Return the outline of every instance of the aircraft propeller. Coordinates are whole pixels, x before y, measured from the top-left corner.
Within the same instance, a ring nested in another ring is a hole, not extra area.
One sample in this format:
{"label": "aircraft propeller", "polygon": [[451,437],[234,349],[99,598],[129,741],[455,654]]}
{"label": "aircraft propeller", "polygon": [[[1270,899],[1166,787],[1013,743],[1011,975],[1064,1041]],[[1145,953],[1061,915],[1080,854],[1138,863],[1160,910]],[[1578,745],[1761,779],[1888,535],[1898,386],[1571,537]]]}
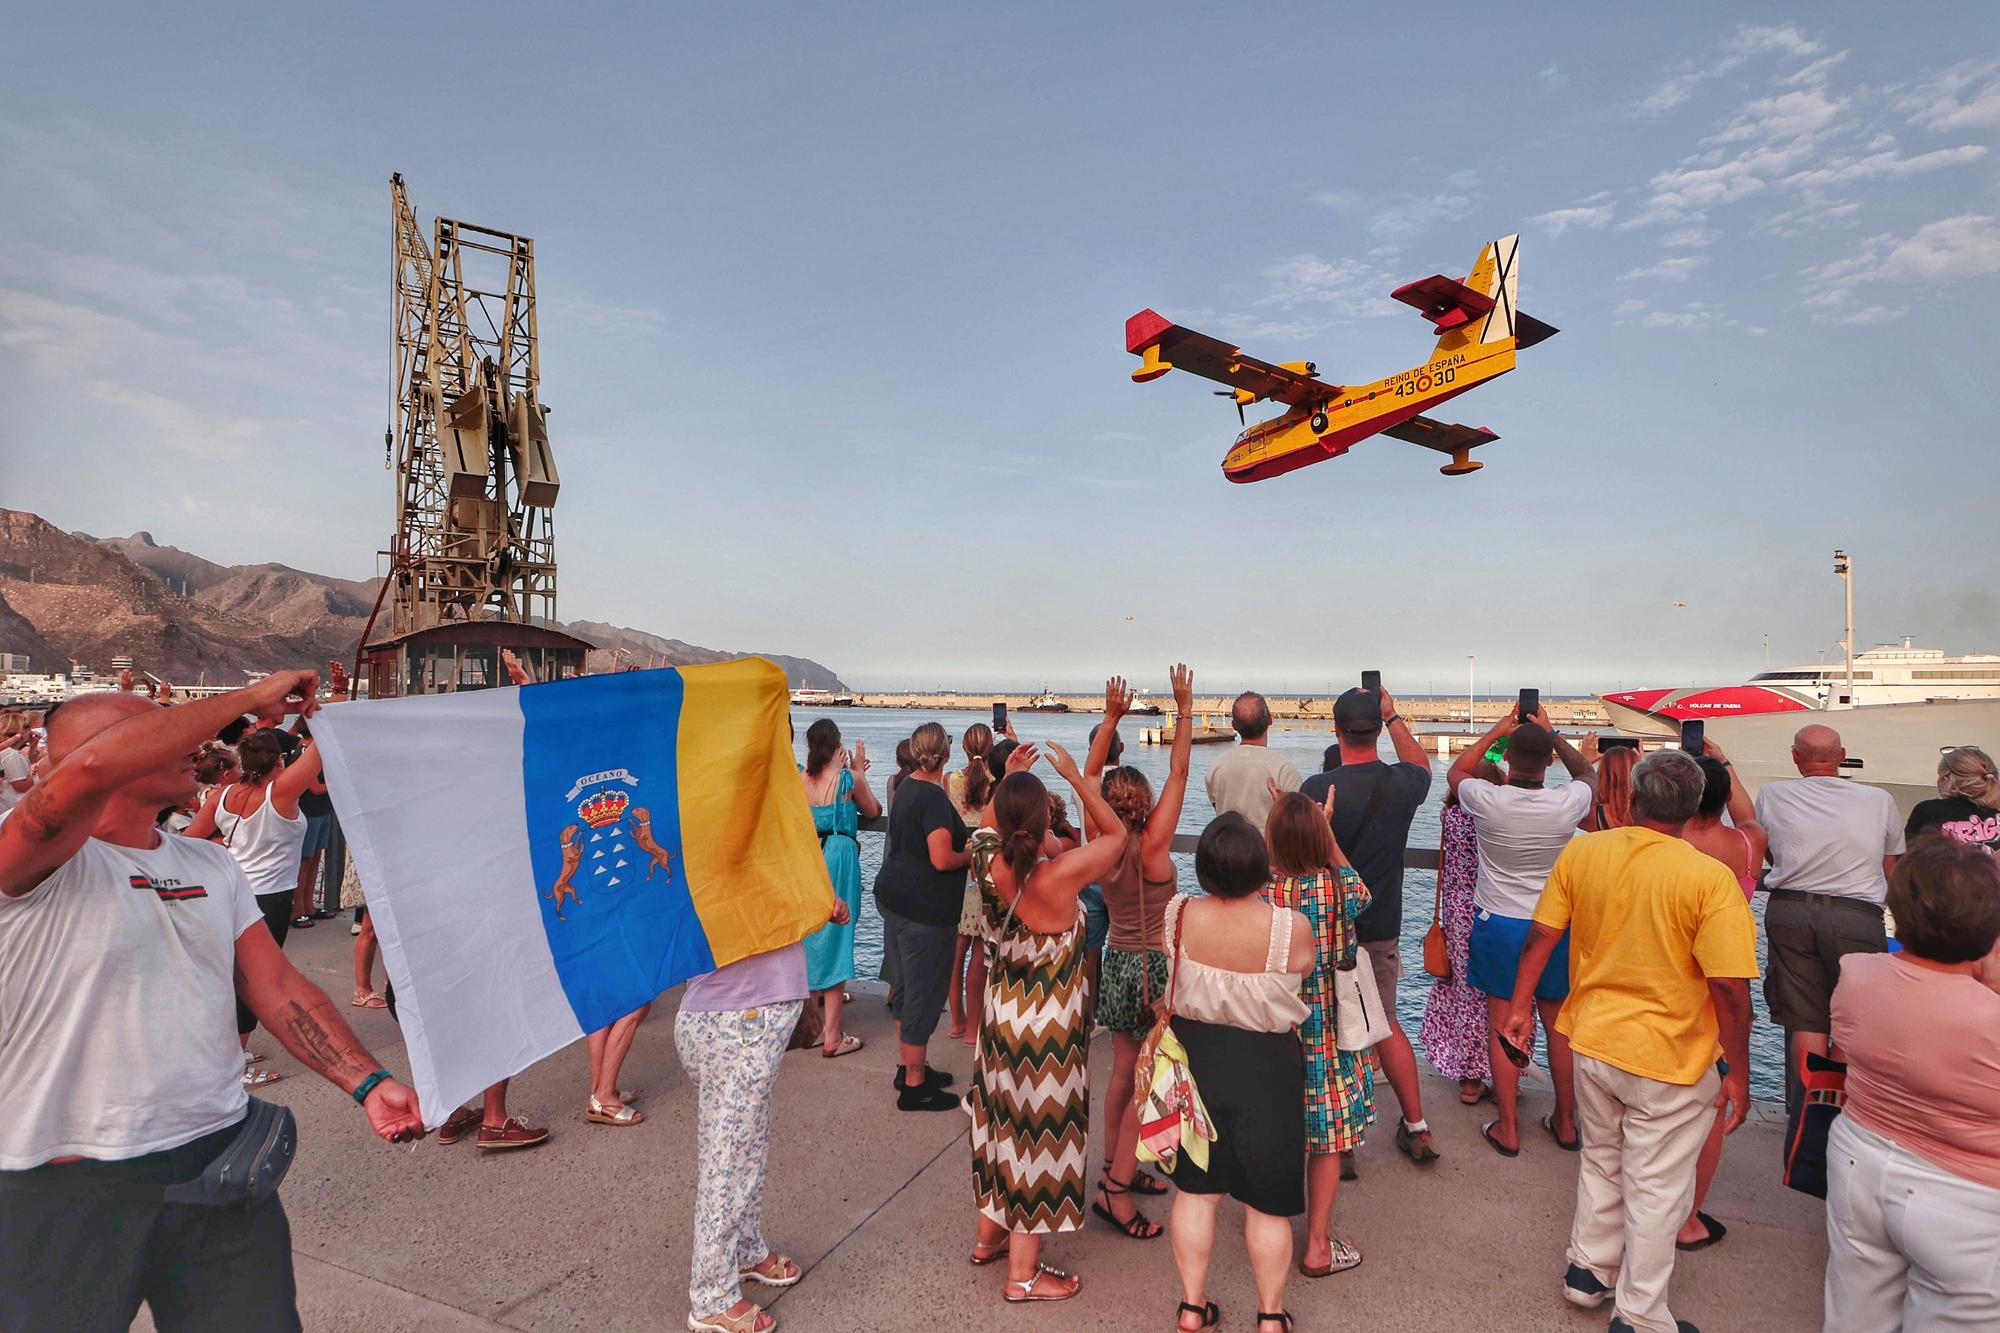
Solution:
{"label": "aircraft propeller", "polygon": [[1214,396],[1229,398],[1236,400],[1235,405],[1239,415],[1239,426],[1247,426],[1247,420],[1244,405],[1233,390],[1223,390],[1214,392]]}

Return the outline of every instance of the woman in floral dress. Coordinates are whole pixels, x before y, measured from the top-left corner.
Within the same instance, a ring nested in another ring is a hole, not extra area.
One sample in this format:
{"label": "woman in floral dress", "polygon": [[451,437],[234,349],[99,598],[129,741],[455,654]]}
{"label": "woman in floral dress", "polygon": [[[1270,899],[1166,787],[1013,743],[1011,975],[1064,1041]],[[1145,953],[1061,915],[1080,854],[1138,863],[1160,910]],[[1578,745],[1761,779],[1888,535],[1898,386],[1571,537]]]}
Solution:
{"label": "woman in floral dress", "polygon": [[[1460,1082],[1460,1101],[1470,1106],[1490,1097],[1489,1024],[1486,997],[1467,982],[1469,941],[1475,912],[1473,897],[1478,863],[1475,821],[1459,804],[1454,793],[1446,796],[1442,818],[1441,865],[1438,877],[1439,917],[1446,937],[1451,976],[1433,979],[1418,1037],[1429,1062],[1443,1074]],[[1496,764],[1486,761],[1476,767],[1473,778],[1499,784],[1505,780]]]}
{"label": "woman in floral dress", "polygon": [[1339,1050],[1336,1043],[1334,978],[1336,969],[1356,967],[1358,951],[1354,922],[1371,901],[1368,890],[1331,833],[1332,790],[1324,806],[1297,792],[1283,794],[1274,805],[1266,825],[1273,875],[1266,895],[1275,906],[1298,910],[1312,923],[1316,964],[1300,988],[1310,1012],[1297,1031],[1304,1054],[1307,1170],[1307,1239],[1299,1270],[1306,1277],[1322,1277],[1357,1266],[1362,1260],[1360,1249],[1330,1233],[1331,1215],[1339,1181],[1340,1154],[1358,1147],[1374,1118],[1373,1062],[1366,1053]]}

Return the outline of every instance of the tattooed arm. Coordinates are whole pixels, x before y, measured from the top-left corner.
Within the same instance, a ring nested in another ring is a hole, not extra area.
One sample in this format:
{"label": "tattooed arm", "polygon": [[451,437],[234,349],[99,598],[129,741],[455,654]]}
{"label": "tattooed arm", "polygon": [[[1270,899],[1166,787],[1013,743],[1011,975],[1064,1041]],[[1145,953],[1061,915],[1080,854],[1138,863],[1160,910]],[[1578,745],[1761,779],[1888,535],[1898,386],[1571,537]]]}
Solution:
{"label": "tattooed arm", "polygon": [[[324,992],[295,969],[260,920],[243,931],[235,943],[235,977],[238,994],[266,1028],[301,1062],[349,1094],[382,1065],[363,1047]],[[421,1114],[414,1091],[392,1078],[375,1084],[363,1106],[376,1133],[387,1141],[400,1142],[423,1134]]]}

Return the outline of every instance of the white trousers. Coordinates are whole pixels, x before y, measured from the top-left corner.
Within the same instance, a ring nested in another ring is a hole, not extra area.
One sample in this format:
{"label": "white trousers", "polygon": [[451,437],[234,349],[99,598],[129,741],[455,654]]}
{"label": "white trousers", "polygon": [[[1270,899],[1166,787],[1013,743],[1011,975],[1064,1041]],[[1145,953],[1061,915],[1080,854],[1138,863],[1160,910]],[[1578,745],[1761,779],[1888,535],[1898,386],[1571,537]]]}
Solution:
{"label": "white trousers", "polygon": [[2000,1190],[1957,1176],[1842,1115],[1829,1132],[1827,1218],[1829,1253],[1824,1289],[1826,1333],[1881,1333],[1885,1330],[2000,1330]]}
{"label": "white trousers", "polygon": [[1615,1287],[1615,1314],[1639,1333],[1677,1333],[1666,1297],[1675,1261],[1675,1238],[1692,1207],[1696,1160],[1714,1119],[1713,1105],[1721,1080],[1711,1067],[1694,1086],[1674,1085],[1638,1076],[1579,1053],[1575,1056],[1575,1086],[1582,1147],[1576,1210],[1568,1258]]}
{"label": "white trousers", "polygon": [[794,1001],[741,1012],[678,1012],[675,1030],[677,1051],[696,1088],[698,1158],[689,1296],[692,1313],[702,1317],[725,1311],[742,1299],[739,1269],[762,1262],[770,1253],[761,1234],[772,1094],[783,1054],[803,1006]]}

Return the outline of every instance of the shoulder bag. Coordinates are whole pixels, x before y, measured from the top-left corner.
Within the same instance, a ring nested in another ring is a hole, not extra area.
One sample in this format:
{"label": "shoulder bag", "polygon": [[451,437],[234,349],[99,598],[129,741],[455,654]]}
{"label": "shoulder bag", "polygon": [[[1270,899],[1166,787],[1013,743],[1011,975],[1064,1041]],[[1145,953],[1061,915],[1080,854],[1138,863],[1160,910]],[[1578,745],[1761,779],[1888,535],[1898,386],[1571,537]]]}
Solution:
{"label": "shoulder bag", "polygon": [[1141,1161],[1158,1163],[1171,1174],[1184,1150],[1197,1167],[1208,1168],[1208,1145],[1219,1137],[1201,1099],[1188,1063],[1187,1053],[1170,1027],[1181,962],[1182,903],[1169,909],[1173,919],[1171,937],[1172,976],[1163,1010],[1142,1046],[1136,1065],[1134,1095],[1139,1133],[1138,1156]]}
{"label": "shoulder bag", "polygon": [[1448,835],[1443,831],[1441,825],[1438,865],[1435,875],[1433,919],[1423,939],[1423,964],[1426,973],[1433,977],[1449,980],[1452,974],[1448,943],[1441,921],[1441,908],[1444,868],[1445,843]]}

